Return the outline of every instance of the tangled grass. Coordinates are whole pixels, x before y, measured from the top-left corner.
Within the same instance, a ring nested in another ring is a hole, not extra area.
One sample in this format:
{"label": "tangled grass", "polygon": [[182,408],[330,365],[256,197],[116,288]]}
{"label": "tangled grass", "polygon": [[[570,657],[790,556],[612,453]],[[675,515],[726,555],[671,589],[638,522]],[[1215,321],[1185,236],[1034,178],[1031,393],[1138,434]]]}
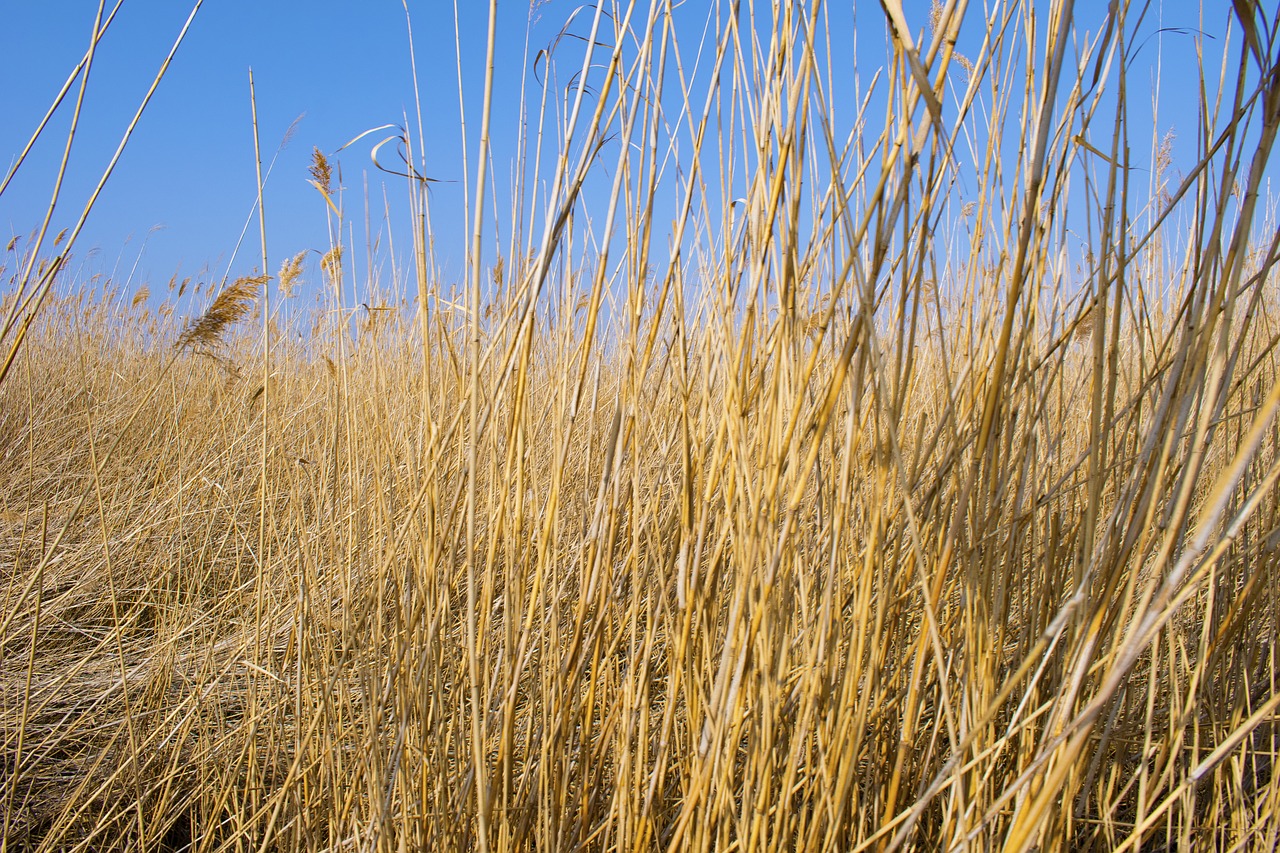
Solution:
{"label": "tangled grass", "polygon": [[[672,8],[599,5],[563,110],[530,108],[532,125],[563,141],[552,157],[527,140],[533,215],[512,214],[498,255],[483,250],[478,215],[465,295],[447,296],[435,276],[425,181],[413,177],[415,275],[405,283],[358,282],[365,303],[353,312],[343,242],[324,253],[324,300],[314,313],[262,299],[260,278],[162,306],[113,291],[31,298],[33,258],[11,243],[7,334],[30,318],[0,389],[0,721],[4,850],[537,849],[554,850],[1275,849],[1279,830],[1276,633],[1280,618],[1280,394],[1276,227],[1260,201],[1280,117],[1277,27],[1258,4],[1237,4],[1217,111],[1206,94],[1199,161],[1175,182],[1161,139],[1152,144],[1150,200],[1132,191],[1124,69],[1146,30],[1123,2],[1099,36],[1077,34],[1070,5],[993,4],[975,57],[955,53],[967,4],[937,6],[926,42],[917,45],[891,2],[892,67],[865,93],[847,140],[838,139],[829,33],[819,3],[714,13],[702,89],[673,74],[681,44]],[[344,211],[322,154],[324,204],[342,236]],[[295,257],[280,272],[291,293],[303,272]],[[1079,258],[1068,234],[1083,227],[1091,238]],[[867,110],[880,90],[884,129]],[[472,207],[485,210],[481,169]]]}

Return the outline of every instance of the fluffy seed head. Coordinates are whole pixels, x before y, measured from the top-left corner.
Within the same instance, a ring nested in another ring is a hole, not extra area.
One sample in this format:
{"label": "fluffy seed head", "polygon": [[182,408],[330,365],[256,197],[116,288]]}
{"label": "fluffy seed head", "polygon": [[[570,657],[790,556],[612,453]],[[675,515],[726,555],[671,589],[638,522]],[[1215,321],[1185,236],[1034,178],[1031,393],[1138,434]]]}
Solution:
{"label": "fluffy seed head", "polygon": [[259,288],[270,279],[267,275],[241,277],[221,292],[208,309],[194,323],[190,321],[175,343],[177,349],[205,347],[215,344],[220,338],[224,331],[247,315],[258,295]]}

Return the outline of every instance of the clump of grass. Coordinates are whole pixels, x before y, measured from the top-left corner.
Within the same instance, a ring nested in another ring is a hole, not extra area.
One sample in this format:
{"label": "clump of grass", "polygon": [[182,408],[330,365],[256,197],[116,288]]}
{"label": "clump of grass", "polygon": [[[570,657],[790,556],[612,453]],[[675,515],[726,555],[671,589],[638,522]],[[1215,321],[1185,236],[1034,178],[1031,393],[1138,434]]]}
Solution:
{"label": "clump of grass", "polygon": [[[1280,827],[1278,715],[1280,407],[1280,237],[1261,197],[1280,120],[1277,26],[1257,4],[1235,3],[1220,93],[1205,79],[1200,148],[1175,182],[1173,136],[1153,130],[1150,164],[1134,162],[1127,75],[1152,26],[1122,2],[1110,22],[1076,21],[1069,5],[996,4],[982,21],[942,3],[917,20],[893,2],[889,65],[864,90],[838,73],[822,8],[800,3],[714,13],[696,75],[674,10],[605,4],[584,9],[536,64],[548,96],[531,98],[510,218],[486,235],[485,172],[475,173],[466,292],[458,297],[436,271],[425,181],[411,179],[414,274],[386,282],[358,268],[329,160],[314,160],[332,235],[321,265],[330,286],[314,315],[273,313],[260,336],[236,331],[266,279],[240,279],[180,331],[171,314],[125,324],[111,286],[50,302],[0,392],[0,740],[6,844],[30,849],[1009,850],[1273,849]],[[205,359],[172,371],[178,352],[216,345],[236,365],[262,361],[264,393],[235,388]],[[356,294],[370,316],[358,332],[342,300]],[[568,90],[554,73],[572,60]]]}

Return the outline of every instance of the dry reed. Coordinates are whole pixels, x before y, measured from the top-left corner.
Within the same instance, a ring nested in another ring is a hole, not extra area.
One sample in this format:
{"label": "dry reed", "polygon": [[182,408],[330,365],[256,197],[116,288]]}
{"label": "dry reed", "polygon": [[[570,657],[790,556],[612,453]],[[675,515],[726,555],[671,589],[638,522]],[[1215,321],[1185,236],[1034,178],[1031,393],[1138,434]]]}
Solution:
{"label": "dry reed", "polygon": [[[964,2],[934,3],[926,22],[890,1],[891,63],[862,89],[833,70],[832,31],[819,3],[713,5],[697,70],[680,16],[666,3],[584,6],[537,65],[509,214],[496,238],[483,233],[496,191],[483,168],[471,172],[468,288],[460,297],[440,286],[423,162],[410,165],[412,279],[358,279],[335,165],[317,151],[312,172],[334,235],[320,262],[329,288],[314,315],[274,302],[260,334],[240,327],[266,279],[241,278],[187,325],[105,293],[69,293],[44,305],[0,390],[0,758],[5,850],[148,850],[1274,850],[1280,833],[1277,625],[1280,621],[1279,237],[1263,196],[1280,116],[1280,22],[1257,3],[1233,3],[1220,92],[1205,84],[1196,161],[1175,176],[1172,137],[1155,130],[1149,163],[1134,161],[1125,73],[1153,25],[1122,1],[1105,21],[1076,22],[1071,3],[993,3],[980,21]],[[173,342],[260,371],[231,374],[200,358],[175,371]],[[357,331],[343,297],[355,286],[379,313]],[[285,293],[301,271],[301,254],[281,267]],[[32,266],[13,244],[4,265]]]}

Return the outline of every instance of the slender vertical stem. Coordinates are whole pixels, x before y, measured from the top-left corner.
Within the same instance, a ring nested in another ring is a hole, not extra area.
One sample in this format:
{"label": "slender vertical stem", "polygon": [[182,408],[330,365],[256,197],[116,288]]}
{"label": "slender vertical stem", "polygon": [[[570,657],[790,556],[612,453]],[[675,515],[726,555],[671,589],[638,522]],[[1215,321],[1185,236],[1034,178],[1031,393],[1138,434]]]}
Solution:
{"label": "slender vertical stem", "polygon": [[[268,331],[269,316],[268,287],[266,268],[267,263],[262,175],[255,91],[252,68],[249,75],[252,126],[256,171],[257,197],[262,257],[262,275],[264,279],[261,300],[263,323],[263,363],[261,404],[262,418],[262,440],[260,451],[259,501],[255,611],[255,634],[254,663],[261,665],[263,652],[264,616],[264,599],[267,582],[266,572],[267,562],[266,508],[267,504],[267,435],[269,403],[268,392],[270,341]],[[253,734],[258,718],[254,692],[251,686],[250,708],[255,710],[248,747],[250,751],[250,771],[256,763],[253,758],[257,738]]]}
{"label": "slender vertical stem", "polygon": [[497,0],[490,0],[487,40],[487,54],[480,141],[477,154],[477,168],[471,240],[469,317],[471,337],[469,413],[470,430],[469,439],[466,511],[467,515],[466,565],[467,577],[467,642],[471,708],[472,757],[477,796],[479,848],[483,853],[488,852],[488,774],[485,764],[484,725],[485,708],[482,704],[478,638],[476,542],[477,470],[478,466],[480,370],[481,365],[480,304],[484,203],[487,175],[496,35]]}

